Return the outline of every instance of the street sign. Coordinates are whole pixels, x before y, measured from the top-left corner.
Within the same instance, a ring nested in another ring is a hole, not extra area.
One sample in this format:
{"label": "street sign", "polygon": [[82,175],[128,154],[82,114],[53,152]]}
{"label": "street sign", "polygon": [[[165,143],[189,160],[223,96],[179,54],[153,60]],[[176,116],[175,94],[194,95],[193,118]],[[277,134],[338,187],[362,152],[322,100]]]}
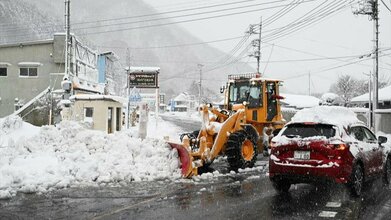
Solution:
{"label": "street sign", "polygon": [[146,88],[158,88],[158,74],[156,73],[130,73],[129,76],[129,87]]}

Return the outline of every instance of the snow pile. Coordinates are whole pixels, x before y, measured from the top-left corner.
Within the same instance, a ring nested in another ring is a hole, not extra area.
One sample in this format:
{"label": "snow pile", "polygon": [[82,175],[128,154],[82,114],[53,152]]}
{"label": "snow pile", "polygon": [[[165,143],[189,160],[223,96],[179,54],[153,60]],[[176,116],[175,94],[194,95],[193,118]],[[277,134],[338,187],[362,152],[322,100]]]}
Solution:
{"label": "snow pile", "polygon": [[348,108],[336,106],[319,106],[311,108],[300,110],[295,115],[291,120],[293,123],[311,122],[329,124],[344,126],[345,127],[351,124],[361,123],[354,112]]}
{"label": "snow pile", "polygon": [[337,94],[333,93],[324,93],[321,98],[321,101],[322,105],[338,105],[343,103],[343,101]]}
{"label": "snow pile", "polygon": [[[13,196],[18,192],[44,192],[51,190],[68,187],[91,185],[91,186],[124,184],[134,181],[145,181],[169,178],[176,179],[181,177],[177,152],[169,147],[164,141],[153,139],[140,140],[133,137],[133,132],[125,131],[108,135],[100,131],[87,130],[75,122],[63,122],[56,127],[52,126],[42,127],[37,135],[32,138],[9,142],[8,146],[0,147],[0,198],[5,198]],[[2,122],[2,127],[7,127],[9,131],[18,127],[22,128],[27,125],[15,117]],[[2,140],[8,133],[1,132],[0,136]]]}
{"label": "snow pile", "polygon": [[15,141],[31,137],[39,133],[39,128],[27,123],[23,122],[23,121],[20,117],[16,116],[11,116],[4,118],[0,118],[0,148],[8,146],[10,144],[12,145]]}
{"label": "snow pile", "polygon": [[[169,137],[171,141],[172,140],[179,141],[180,134],[184,132],[179,127],[168,122],[159,117],[157,119],[153,116],[149,116],[149,118],[147,128],[147,137],[151,138],[164,139],[165,137]],[[138,126],[134,127],[130,127],[132,128],[130,129],[136,133],[138,132]]]}

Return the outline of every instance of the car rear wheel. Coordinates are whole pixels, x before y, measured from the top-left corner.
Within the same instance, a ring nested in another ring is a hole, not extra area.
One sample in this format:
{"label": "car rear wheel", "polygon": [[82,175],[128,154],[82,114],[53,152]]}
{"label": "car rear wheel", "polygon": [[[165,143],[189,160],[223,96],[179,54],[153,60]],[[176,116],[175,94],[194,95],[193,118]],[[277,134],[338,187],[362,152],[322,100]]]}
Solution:
{"label": "car rear wheel", "polygon": [[279,181],[275,180],[272,180],[272,184],[274,189],[279,193],[284,193],[288,192],[291,186],[291,183],[290,183],[286,181],[278,180]]}
{"label": "car rear wheel", "polygon": [[357,164],[353,167],[353,169],[350,185],[351,194],[356,197],[362,196],[361,195],[363,186],[364,178],[364,174],[361,165]]}
{"label": "car rear wheel", "polygon": [[385,164],[384,169],[383,182],[385,186],[389,186],[391,181],[391,161],[389,157],[388,157]]}

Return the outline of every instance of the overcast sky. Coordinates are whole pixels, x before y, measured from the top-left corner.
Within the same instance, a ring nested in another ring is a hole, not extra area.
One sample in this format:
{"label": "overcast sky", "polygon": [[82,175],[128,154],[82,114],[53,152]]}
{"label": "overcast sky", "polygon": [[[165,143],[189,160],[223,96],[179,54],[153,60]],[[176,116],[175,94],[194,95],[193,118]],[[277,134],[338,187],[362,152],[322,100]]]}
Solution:
{"label": "overcast sky", "polygon": [[[271,78],[277,78],[285,80],[285,92],[308,94],[310,84],[312,93],[322,93],[328,91],[331,83],[335,82],[338,75],[343,74],[349,74],[359,78],[367,77],[362,73],[369,73],[372,69],[372,60],[361,62],[352,65],[348,64],[359,60],[358,56],[370,53],[373,47],[373,24],[366,15],[354,15],[350,6],[329,16],[317,23],[278,39],[269,38],[267,44],[262,44],[262,54],[261,73],[265,68],[265,76]],[[262,3],[276,2],[278,0],[250,0],[250,1],[219,7],[212,7],[202,10],[182,12],[183,14],[241,7],[242,9],[224,11],[219,13],[197,16],[201,18],[207,16],[221,15],[243,11],[254,10],[258,11],[237,15],[225,16],[217,18],[179,24],[197,37],[206,42],[241,36],[250,24],[259,23],[260,17],[265,21],[283,8],[281,7],[265,10],[256,10],[294,2],[290,0],[274,4],[256,5]],[[273,29],[283,27],[298,18],[312,11],[316,8],[337,6],[342,1],[324,0],[305,0],[309,2],[302,3],[272,23],[263,28],[263,35],[267,36]],[[200,0],[196,1],[180,0],[144,0],[160,12],[187,9],[238,2],[241,0]],[[380,1],[380,48],[385,49],[390,48],[391,42],[391,14]],[[390,55],[386,55],[380,59],[380,75],[391,76],[391,60]],[[240,39],[213,43],[209,44],[226,52],[230,52]],[[244,57],[241,62],[247,62],[256,67],[255,58]],[[384,0],[385,3],[391,6],[391,1]],[[390,49],[381,54],[391,54]],[[256,38],[254,34],[250,39]]]}

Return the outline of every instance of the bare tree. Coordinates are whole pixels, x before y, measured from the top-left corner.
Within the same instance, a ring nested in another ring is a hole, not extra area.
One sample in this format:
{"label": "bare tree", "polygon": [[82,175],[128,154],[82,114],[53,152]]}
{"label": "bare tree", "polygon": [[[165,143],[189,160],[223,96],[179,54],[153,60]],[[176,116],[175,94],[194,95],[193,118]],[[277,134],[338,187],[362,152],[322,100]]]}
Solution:
{"label": "bare tree", "polygon": [[356,79],[351,76],[345,74],[339,76],[336,83],[332,84],[330,88],[330,91],[337,94],[343,99],[344,103],[345,107],[351,99],[356,96],[360,93],[358,90],[360,82]]}

